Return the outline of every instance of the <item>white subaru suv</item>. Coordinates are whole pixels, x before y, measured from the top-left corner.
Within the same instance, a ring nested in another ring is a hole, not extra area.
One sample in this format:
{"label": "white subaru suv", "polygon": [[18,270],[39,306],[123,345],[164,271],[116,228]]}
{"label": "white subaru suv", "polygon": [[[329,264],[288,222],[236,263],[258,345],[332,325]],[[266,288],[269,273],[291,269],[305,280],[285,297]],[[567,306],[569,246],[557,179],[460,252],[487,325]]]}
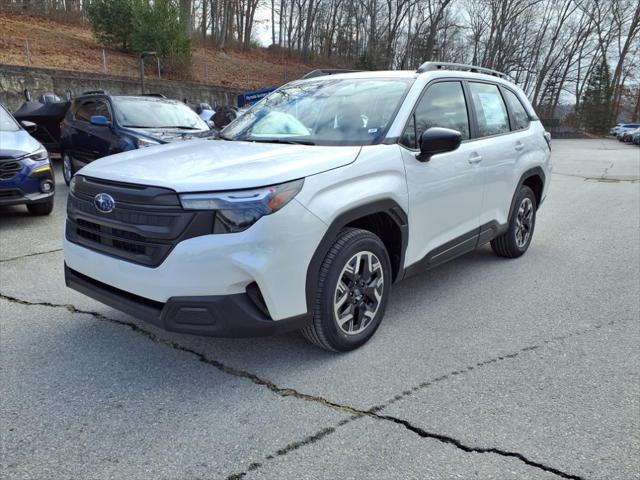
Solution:
{"label": "white subaru suv", "polygon": [[66,285],[99,301],[170,331],[210,336],[255,336],[300,329],[307,339],[326,350],[347,351],[363,345],[379,327],[394,283],[489,243],[498,257],[520,257],[531,244],[537,211],[545,197],[550,179],[550,139],[523,92],[502,74],[479,67],[428,62],[415,71],[364,72],[312,75],[279,88],[223,130],[218,140],[199,140],[152,147],[114,155],[89,164],[75,175],[69,194],[64,248]]}

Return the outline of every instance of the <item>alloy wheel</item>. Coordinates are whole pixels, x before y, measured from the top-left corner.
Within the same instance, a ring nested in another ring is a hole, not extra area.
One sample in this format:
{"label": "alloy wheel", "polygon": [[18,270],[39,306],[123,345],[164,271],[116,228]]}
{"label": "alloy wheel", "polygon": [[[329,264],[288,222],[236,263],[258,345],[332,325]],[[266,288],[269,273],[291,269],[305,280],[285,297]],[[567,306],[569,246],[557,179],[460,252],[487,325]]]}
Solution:
{"label": "alloy wheel", "polygon": [[382,264],[377,256],[369,251],[363,251],[355,254],[348,260],[341,273],[334,293],[334,316],[340,330],[347,335],[355,335],[361,333],[371,324],[379,309],[385,287],[384,282],[384,275]]}
{"label": "alloy wheel", "polygon": [[530,238],[533,226],[533,203],[531,199],[527,197],[525,197],[520,204],[517,214],[516,219],[515,237],[517,248],[524,248],[527,244]]}

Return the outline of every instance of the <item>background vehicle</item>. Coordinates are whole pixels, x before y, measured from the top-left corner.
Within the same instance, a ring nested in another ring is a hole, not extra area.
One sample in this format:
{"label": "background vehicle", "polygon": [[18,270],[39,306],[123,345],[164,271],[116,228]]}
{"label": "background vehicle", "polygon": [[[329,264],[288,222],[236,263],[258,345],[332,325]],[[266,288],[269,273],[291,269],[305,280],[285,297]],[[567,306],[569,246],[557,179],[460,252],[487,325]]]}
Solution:
{"label": "background vehicle", "polygon": [[37,102],[31,101],[31,94],[28,90],[24,90],[25,102],[14,113],[15,120],[33,122],[36,126],[31,134],[37,140],[50,152],[61,153],[61,147],[60,142],[61,136],[61,132],[60,125],[71,105],[69,100],[62,100],[54,94],[48,93],[41,95]]}
{"label": "background vehicle", "polygon": [[62,125],[63,171],[65,182],[69,183],[74,173],[85,165],[99,158],[116,153],[154,145],[205,137],[211,134],[209,127],[194,111],[181,102],[164,98],[160,96],[113,96],[104,91],[87,92],[75,99],[65,117]]}
{"label": "background vehicle", "polygon": [[35,215],[46,215],[52,211],[54,203],[54,191],[55,185],[53,169],[46,149],[25,130],[25,126],[30,129],[35,129],[35,125],[24,121],[24,126],[19,124],[4,107],[0,104],[0,205],[16,205],[25,204],[30,214]]}
{"label": "background vehicle", "polygon": [[627,143],[631,143],[633,141],[633,137],[638,134],[640,133],[640,127],[637,128],[632,130],[627,130],[622,133],[620,138],[623,142]]}
{"label": "background vehicle", "polygon": [[616,136],[618,128],[623,125],[623,123],[619,123],[610,129],[609,135],[614,136]]}
{"label": "background vehicle", "polygon": [[473,66],[427,62],[416,71],[351,73],[305,79],[284,85],[222,130],[219,141],[196,141],[115,155],[89,165],[71,181],[65,241],[66,282],[70,287],[169,330],[202,335],[227,336],[266,335],[298,328],[310,342],[328,350],[347,351],[363,345],[375,332],[383,318],[393,282],[434,267],[489,242],[497,256],[513,258],[523,255],[531,243],[538,209],[545,197],[550,179],[550,138],[521,90],[498,72]]}
{"label": "background vehicle", "polygon": [[633,136],[632,141],[635,145],[640,145],[640,132],[638,133],[637,133]]}
{"label": "background vehicle", "polygon": [[624,134],[629,131],[634,130],[640,127],[640,123],[627,123],[619,126],[616,131],[616,138],[621,141]]}

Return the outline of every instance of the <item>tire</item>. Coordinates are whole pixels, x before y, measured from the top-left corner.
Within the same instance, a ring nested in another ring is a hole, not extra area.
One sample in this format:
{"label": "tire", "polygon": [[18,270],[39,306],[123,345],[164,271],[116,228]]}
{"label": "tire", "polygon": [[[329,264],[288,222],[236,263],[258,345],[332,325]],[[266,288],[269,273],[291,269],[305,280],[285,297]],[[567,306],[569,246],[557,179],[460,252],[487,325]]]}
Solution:
{"label": "tire", "polygon": [[[330,351],[345,352],[358,348],[369,340],[374,334],[383,318],[392,282],[392,272],[388,253],[380,238],[368,231],[354,228],[349,228],[341,231],[325,258],[320,268],[312,323],[300,331],[308,341],[319,347]],[[340,327],[339,318],[343,320]]]}
{"label": "tire", "polygon": [[491,241],[491,246],[495,254],[501,257],[512,258],[517,258],[524,254],[527,250],[531,242],[534,232],[536,217],[537,204],[534,192],[527,186],[521,186],[518,192],[514,203],[514,207],[509,220],[508,230],[502,235]]}
{"label": "tire", "polygon": [[30,204],[27,205],[27,208],[30,215],[37,216],[41,216],[48,215],[52,212],[54,205],[54,200],[52,196],[50,199],[45,202]]}
{"label": "tire", "polygon": [[63,166],[62,170],[63,172],[63,177],[66,184],[69,185],[72,178],[75,174],[75,169],[73,163],[72,158],[66,151],[62,157]]}

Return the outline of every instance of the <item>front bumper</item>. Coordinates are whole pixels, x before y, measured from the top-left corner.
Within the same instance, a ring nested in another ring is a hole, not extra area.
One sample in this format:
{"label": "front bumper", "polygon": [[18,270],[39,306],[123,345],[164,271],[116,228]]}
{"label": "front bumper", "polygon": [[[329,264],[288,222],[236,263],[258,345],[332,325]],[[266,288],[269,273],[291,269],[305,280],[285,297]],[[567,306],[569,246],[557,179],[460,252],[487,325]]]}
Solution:
{"label": "front bumper", "polygon": [[19,189],[0,189],[0,206],[23,205],[33,204],[45,202],[55,195],[54,191],[47,193],[25,193]]}
{"label": "front bumper", "polygon": [[268,318],[278,322],[303,315],[310,311],[307,304],[306,280],[307,268],[318,244],[326,231],[326,225],[294,199],[280,211],[262,218],[246,231],[228,234],[208,234],[179,241],[157,266],[141,265],[106,252],[97,251],[90,246],[74,243],[65,235],[64,250],[65,263],[71,269],[91,279],[135,296],[156,303],[156,308],[180,297],[199,297],[245,295],[250,285],[255,285],[262,298]]}
{"label": "front bumper", "polygon": [[311,314],[305,314],[277,321],[271,320],[254,302],[247,293],[224,295],[181,297],[172,297],[166,303],[156,302],[118,289],[81,274],[71,269],[65,264],[65,282],[67,286],[100,302],[172,332],[219,337],[250,337],[275,335],[305,327],[311,320]]}
{"label": "front bumper", "polygon": [[[19,171],[12,177],[8,179],[0,179],[0,206],[4,206],[41,203],[49,200],[55,193],[55,178],[51,167],[41,172],[34,173],[35,167],[24,164],[24,160],[17,160],[11,163],[18,163],[21,167]],[[46,193],[41,190],[41,184],[45,181],[49,183],[51,190]],[[50,159],[37,165],[41,167]]]}

